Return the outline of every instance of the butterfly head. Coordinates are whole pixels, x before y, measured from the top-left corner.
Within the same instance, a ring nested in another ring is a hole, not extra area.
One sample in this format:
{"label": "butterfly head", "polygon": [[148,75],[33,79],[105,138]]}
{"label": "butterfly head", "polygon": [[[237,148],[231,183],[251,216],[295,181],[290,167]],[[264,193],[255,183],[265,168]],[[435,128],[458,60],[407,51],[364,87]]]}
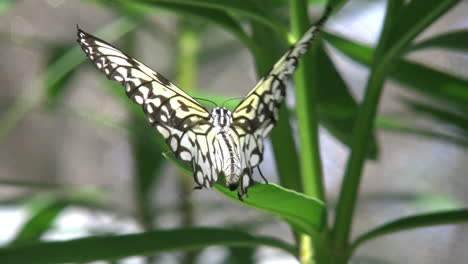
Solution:
{"label": "butterfly head", "polygon": [[214,108],[213,108],[210,114],[211,116],[211,120],[210,120],[213,124],[215,126],[225,127],[229,127],[231,125],[232,121],[232,112],[226,108],[224,107],[216,107]]}

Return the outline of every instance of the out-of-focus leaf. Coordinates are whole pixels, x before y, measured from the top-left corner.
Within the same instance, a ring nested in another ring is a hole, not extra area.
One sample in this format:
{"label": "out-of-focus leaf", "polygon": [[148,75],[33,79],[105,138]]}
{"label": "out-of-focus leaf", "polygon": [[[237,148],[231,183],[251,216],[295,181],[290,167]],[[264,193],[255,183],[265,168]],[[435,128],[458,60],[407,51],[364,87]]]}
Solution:
{"label": "out-of-focus leaf", "polygon": [[[201,3],[198,5],[184,3],[184,1],[174,1],[142,0],[130,2],[123,0],[116,1],[104,0],[102,1],[108,3],[111,5],[119,5],[125,8],[131,8],[132,11],[142,13],[140,14],[145,14],[149,11],[159,8],[170,10],[181,14],[192,15],[217,24],[224,28],[226,31],[230,32],[245,44],[253,54],[259,53],[261,51],[257,45],[244,31],[238,22],[228,13],[222,9],[207,7]],[[188,1],[197,2],[194,0],[190,0]]]}
{"label": "out-of-focus leaf", "polygon": [[397,11],[397,15],[393,20],[388,39],[385,41],[391,54],[397,55],[404,51],[411,43],[411,41],[430,25],[455,5],[461,1],[459,0],[413,0]]}
{"label": "out-of-focus leaf", "polygon": [[451,111],[443,109],[430,105],[418,102],[414,100],[408,98],[404,100],[405,104],[412,110],[416,112],[431,118],[436,119],[448,125],[454,126],[458,128],[462,133],[462,135],[468,138],[468,116],[455,113]]}
{"label": "out-of-focus leaf", "polygon": [[[263,24],[272,28],[279,34],[286,38],[287,31],[284,26],[276,22],[274,18],[268,16],[266,12],[254,1],[248,0],[241,1],[235,0],[137,0],[141,3],[159,5],[163,4],[176,5],[186,8],[188,10],[192,8],[194,14],[203,9],[208,10],[210,9],[223,12],[223,13],[227,11],[233,13],[240,15],[244,15]],[[213,15],[217,15],[214,12]],[[193,9],[194,8],[200,8],[198,9]]]}
{"label": "out-of-focus leaf", "polygon": [[61,212],[65,209],[68,204],[64,200],[59,200],[49,196],[40,196],[40,204],[36,200],[34,208],[31,208],[32,213],[28,220],[24,223],[20,230],[16,235],[14,239],[10,242],[10,246],[14,246],[23,244],[32,243],[37,241],[41,238],[43,234],[49,230],[55,220]]}
{"label": "out-of-focus leaf", "polygon": [[427,39],[416,44],[408,48],[408,52],[430,48],[440,48],[463,52],[468,52],[468,45],[465,44],[468,43],[468,30],[460,30],[446,33]]}
{"label": "out-of-focus leaf", "polygon": [[[231,191],[226,187],[221,184],[215,184],[214,188],[221,193],[234,201],[238,202],[249,207],[261,210],[281,218],[287,222],[295,229],[300,232],[312,235],[315,235],[323,230],[326,225],[326,211],[323,202],[316,199],[291,190],[286,189],[273,183],[266,184],[257,182],[253,186],[249,188],[248,195],[244,197],[244,201],[240,201],[237,196],[237,191]],[[175,158],[173,153],[164,153],[165,157],[173,161],[185,172],[192,177],[193,174],[190,165]]]}
{"label": "out-of-focus leaf", "polygon": [[362,195],[360,199],[361,202],[366,203],[372,204],[374,206],[379,206],[388,208],[390,206],[398,204],[413,207],[419,210],[432,211],[437,211],[454,210],[463,207],[463,201],[458,201],[442,195],[429,193],[401,192],[380,192],[378,193],[370,193]]}
{"label": "out-of-focus leaf", "polygon": [[0,15],[4,13],[9,11],[17,1],[11,0],[0,0]]}
{"label": "out-of-focus leaf", "polygon": [[408,61],[401,60],[396,62],[390,74],[392,78],[406,85],[405,88],[410,88],[447,104],[465,113],[468,113],[468,88],[468,81],[451,74],[442,72],[432,68]]}
{"label": "out-of-focus leaf", "polygon": [[[405,85],[405,88],[413,89],[424,94],[447,103],[452,107],[456,107],[459,111],[468,112],[468,90],[465,88],[468,87],[468,81],[447,73],[442,72],[420,64],[408,61],[409,60],[400,59],[393,62],[389,75],[393,79]],[[326,38],[332,45],[357,62],[369,67],[371,63],[372,49],[364,45],[330,34],[326,34]]]}
{"label": "out-of-focus leaf", "polygon": [[[352,138],[352,132],[356,118],[359,106],[349,92],[345,83],[325,51],[322,43],[317,49],[317,56],[313,57],[317,60],[316,64],[319,65],[317,77],[314,81],[317,83],[318,90],[319,114],[320,122],[326,127],[329,132],[346,145],[350,146]],[[370,158],[375,159],[377,154],[377,143],[373,135],[369,156]]]}
{"label": "out-of-focus leaf", "polygon": [[[50,83],[49,85],[45,84],[46,94],[46,101],[47,107],[53,109],[57,106],[57,102],[61,99],[63,94],[68,86],[72,78],[76,72],[77,67],[68,71],[63,75],[59,76],[59,78],[55,81]],[[73,46],[67,45],[62,45],[53,48],[50,53],[51,53],[46,65],[47,68],[56,63],[60,59],[68,52],[73,49]]]}
{"label": "out-of-focus leaf", "polygon": [[229,248],[229,252],[226,256],[222,263],[223,264],[251,264],[255,263],[255,248],[251,247],[239,247],[235,248]]}
{"label": "out-of-focus leaf", "polygon": [[76,263],[81,263],[102,260],[114,260],[131,256],[145,256],[174,251],[199,249],[214,245],[240,247],[265,246],[275,247],[284,250],[293,255],[295,251],[293,247],[281,241],[267,237],[263,237],[253,236],[244,232],[215,228],[181,228],[183,229],[161,230],[142,233],[101,237],[89,237],[72,240],[56,242],[44,242],[22,246],[8,247],[0,249],[0,263],[31,264]]}
{"label": "out-of-focus leaf", "polygon": [[[50,65],[43,74],[36,79],[26,95],[20,98],[12,105],[1,119],[0,124],[0,141],[10,131],[21,118],[30,111],[43,102],[45,96],[47,95],[48,87],[54,86],[61,82],[69,73],[77,68],[81,63],[85,61],[86,57],[79,47],[77,46],[64,53],[63,56],[57,59],[54,64]],[[134,20],[125,17],[115,21],[108,25],[103,29],[102,34],[106,39],[111,40],[115,39],[134,29],[137,25]]]}
{"label": "out-of-focus leaf", "polygon": [[468,222],[468,209],[462,209],[458,210],[453,210],[442,212],[438,212],[423,214],[402,218],[388,223],[380,226],[369,231],[361,235],[353,242],[351,246],[352,250],[356,249],[358,246],[367,241],[387,234],[398,232],[410,229],[433,226],[440,225],[455,224],[460,223],[464,223]]}
{"label": "out-of-focus leaf", "polygon": [[159,172],[165,160],[162,155],[162,147],[154,140],[148,140],[148,138],[158,136],[152,127],[147,124],[147,120],[140,117],[133,117],[133,125],[141,127],[141,132],[146,134],[140,137],[140,133],[131,133],[131,140],[135,165],[135,182],[137,202],[139,206],[138,215],[141,223],[149,230],[152,226],[156,212],[152,210],[151,202],[152,198],[153,183],[159,178]]}
{"label": "out-of-focus leaf", "polygon": [[459,146],[468,147],[468,140],[464,139],[460,137],[456,137],[451,135],[445,134],[427,129],[415,127],[412,125],[403,124],[400,120],[391,119],[387,117],[379,117],[376,121],[376,125],[379,129],[383,129],[387,131],[401,133],[410,134],[418,136],[422,136],[433,139],[437,140],[441,140]]}

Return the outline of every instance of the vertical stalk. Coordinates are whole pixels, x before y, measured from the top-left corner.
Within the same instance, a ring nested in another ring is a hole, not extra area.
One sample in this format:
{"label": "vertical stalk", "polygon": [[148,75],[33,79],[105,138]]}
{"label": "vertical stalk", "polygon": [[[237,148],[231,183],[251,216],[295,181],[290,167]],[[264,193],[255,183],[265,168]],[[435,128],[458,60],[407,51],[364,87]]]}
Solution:
{"label": "vertical stalk", "polygon": [[[312,59],[316,54],[316,49],[314,44],[301,60],[295,74],[296,102],[300,144],[300,164],[302,180],[302,189],[305,194],[319,199],[325,201],[324,190],[322,176],[322,168],[320,155],[318,134],[317,87],[313,82],[313,76],[316,72],[315,65]],[[299,258],[302,263],[329,263],[329,256],[327,248],[328,234],[328,230],[324,230],[323,233],[312,238],[303,234],[300,235],[299,244]],[[290,0],[291,33],[298,40],[302,35],[311,25],[308,18],[307,11],[307,0]]]}
{"label": "vertical stalk", "polygon": [[[198,66],[197,62],[199,50],[199,40],[192,23],[185,19],[181,19],[178,25],[179,35],[177,49],[178,49],[177,72],[177,82],[184,90],[189,92],[195,90],[197,85],[197,72]],[[194,223],[194,214],[195,208],[192,202],[193,184],[193,180],[186,175],[180,174],[178,178],[179,181],[180,201],[179,207],[182,217],[181,221],[183,226],[192,226]],[[184,254],[180,263],[187,264],[195,263],[197,251],[189,251]]]}
{"label": "vertical stalk", "polygon": [[333,248],[334,252],[337,257],[337,263],[346,263],[350,257],[349,240],[352,225],[353,215],[356,205],[360,182],[367,153],[369,149],[369,139],[372,135],[376,114],[388,68],[393,58],[395,58],[401,49],[399,43],[395,43],[390,46],[388,42],[392,28],[400,11],[404,4],[404,0],[389,0],[383,27],[378,44],[375,50],[371,71],[366,86],[364,100],[359,110],[354,130],[350,156],[348,160],[344,176],[336,209],[335,220],[333,230]]}
{"label": "vertical stalk", "polygon": [[[322,171],[321,160],[319,150],[318,130],[317,99],[317,87],[313,84],[311,76],[315,73],[311,55],[315,55],[314,44],[308,53],[300,60],[298,69],[296,70],[295,77],[297,114],[301,152],[300,159],[301,172],[303,181],[303,190],[305,194],[319,199],[323,201],[325,200],[322,176]],[[299,39],[302,35],[311,25],[307,15],[307,0],[290,0],[291,32],[296,39]]]}

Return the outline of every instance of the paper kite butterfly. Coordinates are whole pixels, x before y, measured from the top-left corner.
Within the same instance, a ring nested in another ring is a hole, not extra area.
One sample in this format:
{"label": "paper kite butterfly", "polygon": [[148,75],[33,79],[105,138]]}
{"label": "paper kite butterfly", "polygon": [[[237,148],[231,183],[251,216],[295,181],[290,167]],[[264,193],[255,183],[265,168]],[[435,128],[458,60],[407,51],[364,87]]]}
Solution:
{"label": "paper kite butterfly", "polygon": [[298,58],[305,53],[316,36],[326,17],[325,15],[318,23],[310,28],[275,64],[272,68],[245,97],[233,111],[223,107],[215,107],[210,111],[158,73],[104,41],[85,32],[78,28],[77,41],[92,63],[111,80],[117,81],[124,86],[126,94],[132,101],[141,106],[151,126],[163,136],[168,146],[178,159],[191,163],[193,168],[193,175],[198,189],[212,187],[217,180],[219,173],[224,172],[226,184],[232,192],[237,189],[240,201],[254,182],[252,178],[253,169],[259,166],[263,158],[264,146],[263,141],[278,121],[278,110],[284,98],[287,82],[298,65]]}

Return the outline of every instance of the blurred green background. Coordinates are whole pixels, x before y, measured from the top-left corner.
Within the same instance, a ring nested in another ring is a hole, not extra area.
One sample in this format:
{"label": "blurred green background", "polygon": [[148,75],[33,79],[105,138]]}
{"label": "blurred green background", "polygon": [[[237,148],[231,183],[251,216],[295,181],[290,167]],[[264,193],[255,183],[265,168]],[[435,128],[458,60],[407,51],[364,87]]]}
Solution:
{"label": "blurred green background", "polygon": [[[220,101],[245,95],[255,84],[261,71],[244,43],[229,29],[229,22],[199,18],[170,3],[151,8],[135,5],[130,1],[72,1],[68,0],[12,1],[0,0],[0,81],[0,245],[4,246],[39,240],[61,240],[100,234],[120,234],[186,226],[227,227],[293,242],[295,238],[286,224],[274,217],[231,201],[213,190],[192,191],[193,180],[161,155],[166,149],[135,107],[125,97],[119,86],[112,84],[87,61],[75,42],[77,24],[84,30],[112,43],[162,74],[193,95]],[[394,219],[423,212],[459,208],[468,203],[467,156],[468,114],[468,36],[468,2],[462,1],[419,35],[409,52],[392,69],[379,105],[376,123],[376,139],[378,143],[362,177],[361,192],[353,226],[353,236]],[[331,121],[320,126],[320,148],[329,208],[335,207],[351,140],[345,134],[349,124],[340,123],[342,117],[348,115],[346,97],[361,103],[369,70],[368,47],[377,43],[386,8],[386,1],[352,0],[331,17],[325,28],[325,48],[343,80],[332,80],[347,88],[346,92],[332,92],[333,102],[345,101],[339,113],[323,96],[323,111],[330,111]],[[416,229],[379,238],[363,245],[354,255],[352,263],[464,263],[468,257],[468,228],[467,224]],[[167,253],[154,257],[132,257],[114,263],[299,263],[283,251],[266,247],[247,248],[211,247],[202,251]],[[270,182],[279,183],[271,144],[268,140],[262,170]],[[263,1],[273,9],[278,24],[288,26],[286,0]],[[310,17],[318,18],[323,6],[323,1],[310,1]],[[438,40],[435,36],[455,31],[460,33]],[[294,96],[288,96],[287,104],[294,110]],[[288,47],[279,45],[279,53]],[[297,122],[290,120],[295,130]],[[272,54],[272,62],[278,57]],[[319,89],[333,89],[328,86]]]}

